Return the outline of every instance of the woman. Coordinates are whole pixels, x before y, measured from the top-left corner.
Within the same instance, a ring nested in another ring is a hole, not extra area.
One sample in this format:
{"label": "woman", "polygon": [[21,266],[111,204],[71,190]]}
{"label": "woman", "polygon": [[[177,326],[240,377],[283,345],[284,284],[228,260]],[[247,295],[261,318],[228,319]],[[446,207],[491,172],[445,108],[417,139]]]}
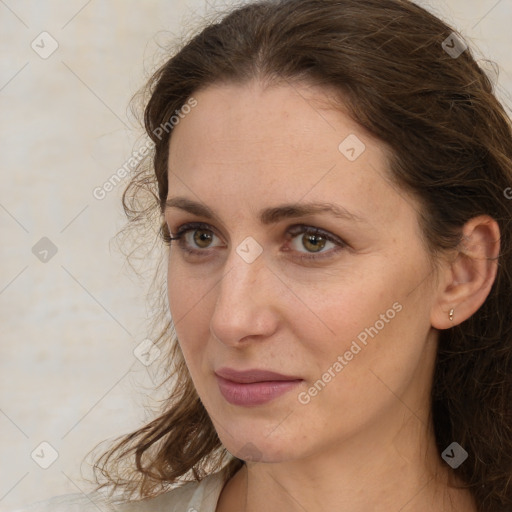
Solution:
{"label": "woman", "polygon": [[[98,494],[54,500],[47,510],[84,510],[233,512],[238,511],[435,511],[494,512],[512,510],[512,356],[510,200],[506,196],[512,181],[512,142],[510,121],[464,41],[449,26],[413,3],[398,0],[265,0],[238,8],[194,37],[163,65],[150,82],[144,125],[154,144],[153,169],[142,167],[124,194],[124,208],[134,223],[150,217],[158,209],[163,240],[169,245],[167,292],[172,324],[166,325],[157,342],[171,345],[172,391],[160,417],[123,439],[98,461]],[[110,501],[99,498],[102,489],[112,490]]]}

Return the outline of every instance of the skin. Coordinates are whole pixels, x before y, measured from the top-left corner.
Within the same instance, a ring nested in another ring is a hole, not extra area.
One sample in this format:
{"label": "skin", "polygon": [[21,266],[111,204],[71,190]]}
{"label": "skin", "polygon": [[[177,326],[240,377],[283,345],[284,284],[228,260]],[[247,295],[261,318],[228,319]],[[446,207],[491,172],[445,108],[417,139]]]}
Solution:
{"label": "skin", "polygon": [[[328,108],[328,91],[302,84],[265,87],[256,80],[245,85],[214,85],[196,93],[197,107],[173,129],[169,150],[169,198],[181,196],[208,206],[216,214],[216,221],[171,206],[164,215],[173,236],[185,222],[207,222],[206,241],[186,235],[186,245],[206,255],[191,256],[176,242],[171,243],[168,271],[168,299],[178,338],[195,387],[226,449],[247,462],[223,488],[216,511],[260,511],[263,495],[267,512],[345,510],[352,512],[477,511],[470,494],[446,487],[452,471],[437,452],[429,412],[429,400],[439,329],[450,328],[475,312],[488,295],[497,266],[486,259],[499,253],[499,229],[492,219],[481,215],[464,226],[466,256],[454,251],[432,268],[417,220],[418,205],[410,196],[390,183],[386,148],[338,109]],[[229,404],[220,393],[213,370],[224,366],[238,369],[259,368],[302,377],[300,386],[261,406],[245,407]],[[327,213],[284,219],[272,225],[260,224],[258,211],[286,203],[331,202],[360,217],[360,221],[336,218]],[[361,332],[373,325],[397,302],[402,307],[355,356],[306,405],[299,400],[351,346]],[[326,241],[319,252],[327,256],[315,262],[301,261],[299,255],[318,254],[303,233],[287,235],[289,228],[299,224],[320,228],[348,244],[336,252],[336,244]],[[337,148],[349,134],[355,134],[367,147],[353,162]],[[249,264],[235,249],[249,236],[256,240],[263,252]],[[449,309],[455,308],[454,321],[448,319]]]}

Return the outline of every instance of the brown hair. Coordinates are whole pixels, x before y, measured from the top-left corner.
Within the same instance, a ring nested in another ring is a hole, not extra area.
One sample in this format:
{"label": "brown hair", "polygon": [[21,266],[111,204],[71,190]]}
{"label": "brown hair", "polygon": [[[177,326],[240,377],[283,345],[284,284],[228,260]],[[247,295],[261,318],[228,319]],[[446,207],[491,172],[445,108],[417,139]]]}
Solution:
{"label": "brown hair", "polygon": [[[512,294],[511,268],[511,202],[504,193],[512,183],[512,133],[510,120],[493,92],[493,85],[476,62],[469,48],[457,57],[447,52],[443,40],[454,46],[453,29],[422,8],[406,0],[262,0],[238,8],[205,27],[175,52],[153,76],[147,86],[149,97],[144,114],[145,129],[154,143],[151,165],[142,165],[123,194],[123,205],[132,225],[158,216],[161,238],[169,243],[169,234],[161,216],[168,191],[167,169],[169,140],[173,129],[161,130],[198,90],[220,82],[241,84],[260,78],[269,84],[297,80],[338,90],[341,108],[346,105],[352,118],[391,148],[390,170],[397,184],[420,199],[419,222],[432,256],[459,246],[462,226],[471,218],[485,213],[497,220],[501,233],[501,251],[496,279],[487,300],[471,318],[450,329],[441,331],[432,394],[432,414],[439,453],[456,440],[469,454],[468,458],[455,472],[474,497],[480,512],[512,510],[512,316],[509,311]],[[156,342],[171,349],[168,356],[170,392],[159,417],[123,438],[97,461],[98,483],[124,490],[127,496],[153,497],[181,479],[190,477],[199,480],[228,460],[228,471],[232,474],[244,463],[224,450],[214,428],[194,388],[170,321],[166,323]]]}

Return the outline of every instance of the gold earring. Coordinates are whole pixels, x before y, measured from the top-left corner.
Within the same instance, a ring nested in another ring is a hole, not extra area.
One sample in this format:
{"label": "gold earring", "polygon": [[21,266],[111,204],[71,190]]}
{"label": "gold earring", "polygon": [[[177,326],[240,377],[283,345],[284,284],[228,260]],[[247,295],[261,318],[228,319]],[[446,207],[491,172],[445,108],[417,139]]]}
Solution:
{"label": "gold earring", "polygon": [[451,308],[449,314],[449,320],[452,321],[453,321],[454,315],[454,310],[455,309]]}

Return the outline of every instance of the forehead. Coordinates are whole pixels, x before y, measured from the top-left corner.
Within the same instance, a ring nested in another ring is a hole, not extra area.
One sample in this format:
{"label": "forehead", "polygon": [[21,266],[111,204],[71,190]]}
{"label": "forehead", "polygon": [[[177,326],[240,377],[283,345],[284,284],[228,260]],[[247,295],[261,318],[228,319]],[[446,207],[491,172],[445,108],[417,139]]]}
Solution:
{"label": "forehead", "polygon": [[397,194],[387,181],[389,174],[385,148],[342,110],[331,107],[332,93],[316,87],[285,84],[265,88],[258,81],[243,85],[225,84],[208,87],[194,94],[198,105],[173,129],[169,150],[169,195],[191,195],[200,200],[212,199],[216,206],[231,205],[260,212],[262,206],[304,200],[321,200],[339,204],[352,211],[368,210],[387,217],[400,206],[391,194]]}
{"label": "forehead", "polygon": [[[266,144],[266,153],[275,157],[287,147],[302,155],[329,148],[331,155],[338,156],[338,144],[343,133],[337,133],[342,129],[352,132],[362,132],[362,128],[341,112],[332,108],[333,94],[318,87],[295,84],[283,84],[272,86],[264,86],[261,82],[253,81],[243,85],[231,84],[222,84],[214,85],[200,91],[195,95],[198,105],[174,130],[171,139],[171,154],[175,148],[173,142],[184,125],[204,142],[218,143],[199,147],[201,156],[219,156],[228,149],[232,157],[256,145]],[[185,151],[192,148],[185,146],[182,140],[180,146]],[[319,139],[323,140],[323,148],[318,147]],[[187,155],[189,160],[194,156],[195,152]],[[339,126],[340,119],[344,122],[344,127]],[[337,117],[337,122],[333,123],[333,117]],[[229,141],[238,142],[230,146]],[[289,159],[293,154],[285,154]]]}

